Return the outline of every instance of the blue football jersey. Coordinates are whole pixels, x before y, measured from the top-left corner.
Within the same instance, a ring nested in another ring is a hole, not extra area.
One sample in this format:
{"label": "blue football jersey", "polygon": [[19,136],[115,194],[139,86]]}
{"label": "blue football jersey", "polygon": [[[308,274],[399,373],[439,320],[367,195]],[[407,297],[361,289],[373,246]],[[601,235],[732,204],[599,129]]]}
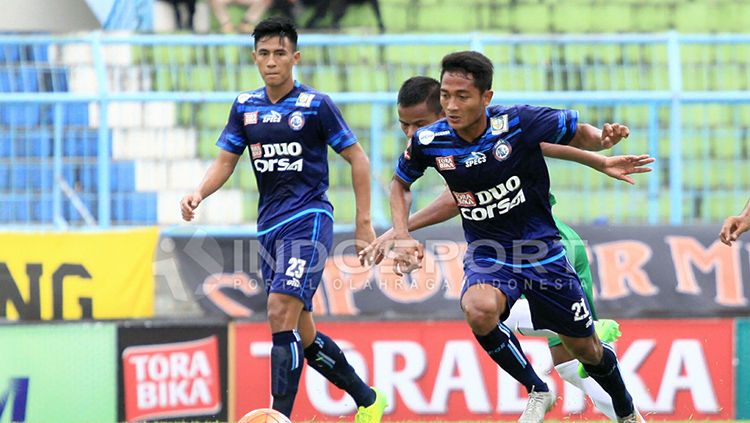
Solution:
{"label": "blue football jersey", "polygon": [[239,155],[248,149],[260,196],[259,203],[258,229],[264,230],[288,218],[306,210],[322,209],[332,214],[333,209],[325,194],[329,184],[328,173],[327,146],[331,147],[338,153],[358,141],[343,119],[339,110],[328,96],[296,81],[292,91],[275,104],[268,99],[264,88],[242,93],[238,96],[232,106],[227,123],[216,144],[224,150]]}
{"label": "blue football jersey", "polygon": [[574,111],[520,105],[511,107],[495,106],[486,108],[487,130],[471,143],[461,139],[444,119],[417,131],[397,163],[396,176],[409,184],[421,177],[427,167],[434,167],[445,180],[454,197],[460,212],[466,240],[470,243],[480,240],[498,243],[505,249],[512,249],[515,241],[540,240],[552,245],[559,236],[551,211],[549,200],[549,175],[539,144],[543,142],[566,144],[573,138],[577,127],[578,113]]}

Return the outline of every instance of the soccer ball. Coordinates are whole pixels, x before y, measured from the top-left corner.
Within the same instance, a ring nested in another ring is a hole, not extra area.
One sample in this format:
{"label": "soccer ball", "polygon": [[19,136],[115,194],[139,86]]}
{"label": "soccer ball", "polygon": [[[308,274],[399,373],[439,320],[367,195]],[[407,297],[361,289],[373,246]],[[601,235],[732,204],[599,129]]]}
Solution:
{"label": "soccer ball", "polygon": [[270,408],[264,408],[251,411],[242,417],[238,423],[291,423],[289,419],[285,415],[278,411]]}

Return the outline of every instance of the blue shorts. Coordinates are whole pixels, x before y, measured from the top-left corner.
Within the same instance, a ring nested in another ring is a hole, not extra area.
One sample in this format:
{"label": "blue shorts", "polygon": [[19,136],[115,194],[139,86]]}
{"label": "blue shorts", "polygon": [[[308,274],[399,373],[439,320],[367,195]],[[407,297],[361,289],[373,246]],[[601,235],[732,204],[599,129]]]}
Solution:
{"label": "blue shorts", "polygon": [[286,223],[259,237],[262,249],[259,253],[262,277],[265,283],[266,293],[280,293],[299,298],[303,302],[305,311],[312,311],[312,299],[321,280],[322,274],[332,245],[333,233],[333,221],[329,215],[317,212],[304,215],[290,222]]}
{"label": "blue shorts", "polygon": [[587,337],[592,335],[594,331],[593,319],[590,306],[582,289],[578,276],[568,261],[563,248],[562,252],[553,253],[537,264],[508,264],[491,257],[471,256],[467,254],[464,258],[464,269],[465,277],[461,297],[471,285],[486,284],[498,289],[506,295],[508,304],[505,315],[501,316],[501,320],[506,319],[510,309],[518,298],[523,295],[528,299],[532,320],[535,328],[551,330],[559,334],[572,337]]}

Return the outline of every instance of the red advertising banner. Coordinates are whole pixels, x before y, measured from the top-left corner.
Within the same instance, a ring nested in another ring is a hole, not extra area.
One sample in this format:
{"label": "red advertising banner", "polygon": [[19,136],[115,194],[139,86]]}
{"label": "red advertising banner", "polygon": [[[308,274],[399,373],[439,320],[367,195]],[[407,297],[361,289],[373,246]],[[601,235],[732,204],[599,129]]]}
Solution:
{"label": "red advertising banner", "polygon": [[153,345],[133,346],[126,348],[122,354],[123,378],[125,393],[125,415],[128,422],[159,418],[168,418],[217,413],[221,408],[218,355],[218,343],[216,335],[193,341]]}
{"label": "red advertising banner", "polygon": [[[369,322],[321,323],[317,326],[341,346],[351,364],[365,380],[383,390],[390,404],[386,412],[387,420],[515,420],[525,407],[525,392],[511,377],[497,367],[475,341],[467,325],[461,321],[410,322]],[[696,419],[724,420],[734,418],[733,325],[730,319],[697,320],[628,320],[620,322],[623,336],[615,345],[623,377],[641,412],[655,419]],[[234,381],[230,399],[235,414],[240,416],[253,409],[267,407],[271,403],[269,380],[270,332],[265,324],[235,324],[232,354],[235,364],[232,377]],[[335,387],[316,372],[306,367],[303,373],[292,419],[328,421],[356,413],[355,406],[350,397]],[[605,419],[574,386],[564,383],[553,370],[546,339],[521,337],[522,347],[538,372],[561,398],[548,417],[558,419],[570,416],[583,419]]]}

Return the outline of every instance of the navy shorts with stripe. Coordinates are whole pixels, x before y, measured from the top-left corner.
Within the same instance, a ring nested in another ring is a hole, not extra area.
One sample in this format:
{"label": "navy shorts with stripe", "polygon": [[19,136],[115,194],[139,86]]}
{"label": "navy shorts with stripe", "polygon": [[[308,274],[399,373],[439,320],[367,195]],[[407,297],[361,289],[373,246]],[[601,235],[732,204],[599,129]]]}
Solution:
{"label": "navy shorts with stripe", "polygon": [[592,335],[594,331],[593,319],[590,308],[579,279],[566,257],[565,250],[561,250],[551,253],[546,259],[534,264],[508,264],[491,257],[467,253],[464,258],[464,269],[465,277],[461,295],[462,297],[468,288],[475,285],[487,285],[498,289],[506,295],[508,304],[506,314],[500,320],[506,319],[510,309],[519,297],[523,294],[528,300],[534,327],[538,329],[548,329],[563,335],[573,337],[587,337]]}
{"label": "navy shorts with stripe", "polygon": [[333,234],[333,220],[329,214],[320,212],[312,212],[285,223],[259,236],[259,240],[262,247],[260,253],[260,261],[261,271],[265,284],[266,293],[278,293],[285,294],[299,298],[303,302],[305,311],[312,311],[312,299],[320,282],[329,252],[332,246]]}

